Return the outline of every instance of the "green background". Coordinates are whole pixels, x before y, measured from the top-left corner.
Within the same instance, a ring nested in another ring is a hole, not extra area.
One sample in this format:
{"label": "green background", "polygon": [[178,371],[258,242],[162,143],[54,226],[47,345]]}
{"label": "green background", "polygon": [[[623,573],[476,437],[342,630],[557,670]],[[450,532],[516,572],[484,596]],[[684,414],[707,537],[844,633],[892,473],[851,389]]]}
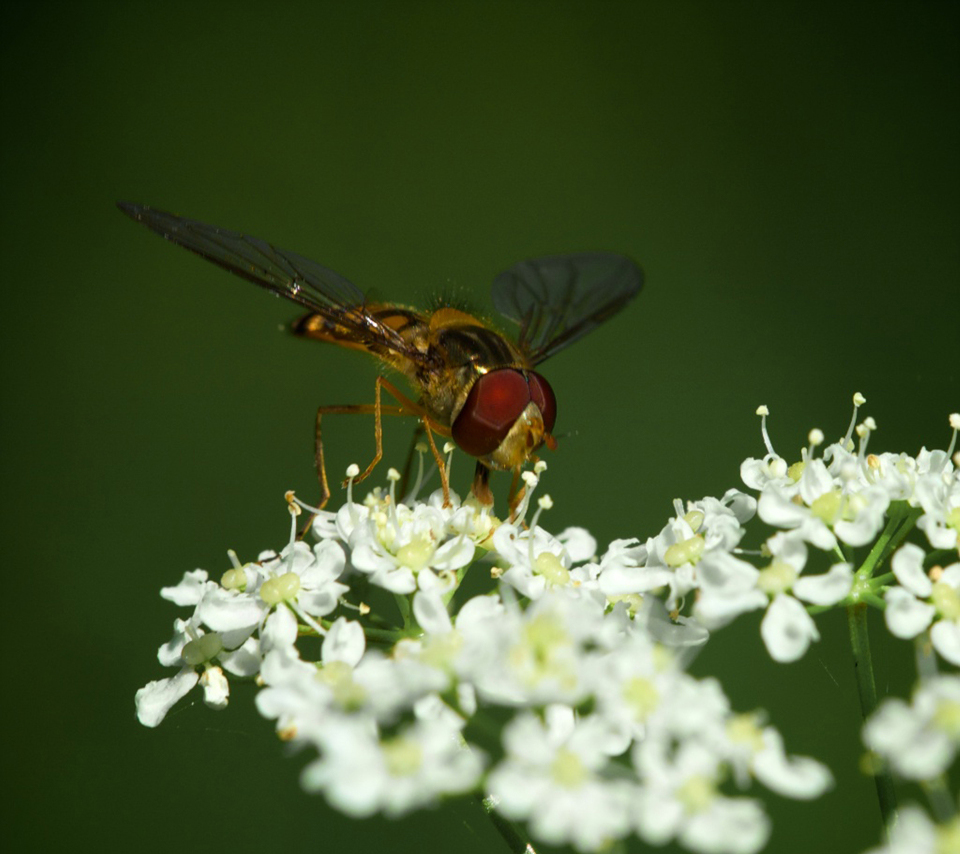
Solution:
{"label": "green background", "polygon": [[[500,843],[473,806],[454,805],[397,822],[347,820],[297,789],[297,769],[240,687],[229,710],[216,715],[191,698],[154,731],[134,722],[133,691],[163,673],[154,656],[177,611],[156,592],[198,565],[220,574],[230,546],[245,560],[286,540],[285,489],[313,498],[312,421],[317,404],[370,401],[377,368],[362,356],[278,333],[297,310],[169,245],[119,215],[115,199],[143,202],[254,234],[318,260],[387,299],[422,305],[442,290],[461,289],[483,308],[492,276],[516,260],[545,253],[596,249],[626,252],[645,266],[647,289],[626,312],[543,367],[559,397],[561,443],[543,483],[556,505],[543,521],[550,530],[584,524],[601,540],[657,533],[675,497],[693,499],[737,485],[740,459],[763,454],[755,406],[768,404],[776,449],[794,459],[813,425],[835,438],[846,429],[852,392],[862,391],[879,426],[874,451],[946,446],[948,412],[958,409],[960,176],[958,6],[953,3],[278,3],[33,4],[5,14],[3,60],[3,421],[6,769],[4,837],[18,850],[200,850],[497,851]],[[774,666],[760,645],[755,614],[715,637],[694,668],[721,677],[737,709],[767,708],[791,749],[827,760],[839,786],[813,805],[768,798],[776,825],[769,851],[861,851],[879,839],[872,782],[857,772],[859,715],[842,617],[831,613],[820,622],[823,638],[798,665]],[[328,428],[328,459],[334,472],[372,453],[372,425],[346,418]],[[881,689],[907,690],[911,658],[905,645],[886,642],[877,653]],[[411,427],[390,423],[387,464],[400,465]],[[463,492],[473,464],[459,455],[453,484]]]}

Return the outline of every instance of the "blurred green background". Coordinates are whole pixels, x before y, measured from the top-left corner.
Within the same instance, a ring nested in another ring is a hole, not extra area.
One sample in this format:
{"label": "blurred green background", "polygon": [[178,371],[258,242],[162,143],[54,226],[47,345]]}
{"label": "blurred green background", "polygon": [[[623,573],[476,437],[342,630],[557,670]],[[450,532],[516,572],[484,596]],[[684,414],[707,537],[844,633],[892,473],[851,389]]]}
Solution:
{"label": "blurred green background", "polygon": [[[391,300],[422,305],[438,292],[459,289],[484,308],[492,276],[516,260],[551,252],[599,249],[628,253],[647,271],[646,291],[625,313],[544,366],[559,399],[560,450],[548,457],[549,529],[584,524],[601,540],[654,534],[670,514],[673,497],[695,499],[737,485],[740,459],[763,453],[755,407],[767,403],[776,449],[794,458],[813,425],[835,438],[845,430],[853,391],[862,391],[879,426],[874,451],[946,446],[948,412],[958,409],[960,236],[959,7],[954,3],[667,2],[625,3],[191,3],[24,4],[6,13],[3,67],[3,511],[7,559],[6,777],[4,836],[16,850],[160,850],[499,851],[499,840],[472,805],[453,805],[398,822],[346,820],[297,788],[298,758],[288,758],[242,687],[224,714],[186,702],[155,732],[134,722],[133,691],[163,673],[154,656],[177,612],[157,592],[197,565],[220,575],[230,546],[245,560],[286,540],[285,489],[315,498],[311,428],[317,404],[370,401],[377,368],[360,355],[293,339],[277,331],[297,310],[157,239],[113,208],[117,198],[147,203],[260,236],[319,261]],[[754,616],[715,637],[695,666],[720,676],[737,709],[767,708],[792,750],[824,758],[837,776],[838,788],[812,805],[768,798],[776,823],[770,852],[861,851],[880,839],[872,782],[857,772],[859,715],[842,617],[826,615],[822,640],[798,665],[774,666],[762,650]],[[335,472],[372,454],[372,424],[345,418],[328,426],[328,461]],[[877,654],[881,689],[907,689],[910,650],[882,640]],[[412,427],[388,423],[387,465],[401,463]],[[454,486],[464,492],[473,464],[461,455],[454,462]]]}

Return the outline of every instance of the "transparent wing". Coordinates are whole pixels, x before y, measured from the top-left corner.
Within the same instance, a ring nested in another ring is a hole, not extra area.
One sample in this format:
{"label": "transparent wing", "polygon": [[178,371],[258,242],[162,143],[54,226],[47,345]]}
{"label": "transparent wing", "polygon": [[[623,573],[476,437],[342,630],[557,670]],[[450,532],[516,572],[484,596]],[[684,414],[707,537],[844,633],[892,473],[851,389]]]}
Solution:
{"label": "transparent wing", "polygon": [[364,309],[364,294],[358,287],[335,272],[297,254],[280,249],[263,240],[230,230],[206,224],[150,207],[123,202],[117,202],[121,211],[172,242],[241,277],[290,300],[321,316],[369,345],[376,345],[407,354],[407,345],[394,329],[381,323]]}
{"label": "transparent wing", "polygon": [[584,335],[622,309],[642,289],[643,273],[633,261],[621,255],[609,253],[580,253],[544,257],[518,263],[497,276],[492,287],[493,304],[499,313],[520,326],[518,344],[536,365]]}

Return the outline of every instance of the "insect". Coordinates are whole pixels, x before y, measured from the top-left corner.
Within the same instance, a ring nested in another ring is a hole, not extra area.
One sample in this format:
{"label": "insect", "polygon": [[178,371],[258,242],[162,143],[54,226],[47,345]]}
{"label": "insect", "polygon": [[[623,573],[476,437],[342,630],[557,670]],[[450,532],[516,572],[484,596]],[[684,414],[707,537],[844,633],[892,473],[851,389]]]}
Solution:
{"label": "insect", "polygon": [[[118,208],[160,235],[231,272],[304,307],[309,311],[292,326],[294,334],[371,353],[385,366],[402,374],[418,395],[414,401],[383,376],[376,378],[374,403],[319,407],[316,419],[316,458],[323,508],[330,496],[320,430],[321,416],[336,413],[374,414],[376,449],[373,461],[355,480],[367,478],[382,457],[382,414],[418,417],[439,470],[445,502],[449,501],[449,480],[433,434],[450,438],[477,461],[472,490],[481,503],[491,504],[490,469],[514,472],[513,496],[521,468],[535,457],[542,445],[555,449],[556,398],[550,384],[533,368],[621,310],[642,289],[642,270],[627,257],[608,253],[585,253],[548,256],[518,263],[495,278],[491,294],[496,311],[520,328],[514,342],[478,318],[448,305],[428,312],[393,304],[367,301],[362,290],[342,276],[312,261],[250,236],[144,206],[120,202]],[[382,404],[381,393],[385,390],[397,403]]]}

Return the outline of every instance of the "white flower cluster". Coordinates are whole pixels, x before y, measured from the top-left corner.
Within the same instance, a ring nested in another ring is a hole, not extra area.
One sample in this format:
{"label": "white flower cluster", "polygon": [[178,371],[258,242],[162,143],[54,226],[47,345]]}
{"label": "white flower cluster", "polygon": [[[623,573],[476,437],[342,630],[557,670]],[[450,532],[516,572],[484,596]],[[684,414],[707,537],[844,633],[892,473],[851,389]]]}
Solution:
{"label": "white flower cluster", "polygon": [[[487,507],[437,492],[424,501],[396,501],[397,472],[389,470],[390,491],[375,490],[360,504],[351,495],[337,512],[317,511],[310,527],[315,545],[297,539],[295,513],[288,546],[242,566],[237,559],[218,582],[198,569],[161,595],[193,613],[175,622],[173,638],[159,650],[160,662],[179,671],[137,693],[137,716],[147,726],[156,726],[179,699],[199,684],[207,705],[221,709],[229,697],[228,674],[256,682],[258,708],[283,738],[318,751],[302,782],[349,815],[399,815],[461,793],[483,790],[506,818],[524,822],[537,839],[592,852],[634,833],[652,845],[675,841],[697,852],[755,852],[764,846],[770,827],[759,801],[741,794],[754,780],[785,797],[814,798],[830,787],[830,773],[814,759],[787,756],[779,733],[758,714],[734,714],[718,682],[689,677],[682,666],[713,630],[748,612],[764,609],[759,632],[771,656],[782,663],[798,659],[818,635],[812,615],[831,606],[867,603],[883,607],[892,633],[909,638],[927,631],[943,659],[960,664],[960,563],[924,572],[925,552],[901,540],[916,525],[934,549],[956,555],[960,513],[960,481],[949,451],[868,455],[871,418],[859,425],[859,449],[847,437],[815,454],[824,437],[814,430],[800,460],[790,465],[772,450],[762,412],[767,456],[742,463],[741,478],[757,497],[732,489],[721,497],[675,504],[675,516],[654,538],[617,540],[598,558],[596,541],[581,527],[551,535],[537,523],[551,500],[542,496],[529,523],[525,523],[543,465],[525,476],[525,496],[509,521],[499,521]],[[900,773],[926,780],[933,754],[951,763],[960,732],[956,714],[940,730],[922,691],[912,707],[885,706],[865,731],[868,745]],[[467,598],[460,585],[468,569],[485,567],[486,591]],[[499,739],[483,740],[494,708],[511,710]],[[750,552],[742,544],[755,517],[773,528]],[[826,572],[805,575],[811,551],[828,553]],[[319,661],[304,657],[301,638],[323,638]],[[924,689],[956,703],[957,680]],[[858,570],[850,549],[875,543]],[[385,606],[364,604],[394,595],[397,620]],[[876,569],[892,555],[892,575],[876,576]]]}
{"label": "white flower cluster", "polygon": [[[349,815],[401,814],[456,794],[483,789],[508,819],[525,821],[538,839],[590,851],[633,833],[657,845],[675,838],[694,851],[755,852],[769,837],[768,819],[758,801],[737,793],[755,780],[786,797],[815,798],[831,784],[829,772],[815,760],[786,756],[780,736],[759,714],[735,715],[717,681],[692,679],[681,667],[686,652],[703,644],[708,633],[692,620],[671,620],[656,598],[623,593],[648,550],[636,541],[617,541],[597,560],[595,540],[583,529],[569,529],[555,537],[537,524],[546,496],[528,527],[522,521],[538,478],[529,475],[525,500],[513,522],[501,522],[474,502],[443,504],[441,493],[407,505],[376,489],[362,504],[349,501],[335,513],[318,512],[311,526],[316,546],[294,538],[280,553],[264,552],[254,564],[235,564],[218,583],[198,569],[161,595],[194,612],[176,623],[174,638],[160,650],[161,663],[180,669],[176,676],[149,684],[136,695],[140,721],[156,726],[177,700],[200,682],[207,704],[220,708],[228,699],[227,675],[256,678],[258,711],[275,722],[280,737],[316,749],[319,757],[304,770],[303,783]],[[733,494],[722,501],[705,500],[703,529],[732,547],[747,501]],[[392,631],[356,599],[376,587],[394,593],[404,625]],[[466,567],[486,563],[491,590],[451,606]],[[472,732],[497,707],[513,710],[499,743],[481,744]],[[322,636],[320,661],[307,660],[298,645],[300,637]]]}

